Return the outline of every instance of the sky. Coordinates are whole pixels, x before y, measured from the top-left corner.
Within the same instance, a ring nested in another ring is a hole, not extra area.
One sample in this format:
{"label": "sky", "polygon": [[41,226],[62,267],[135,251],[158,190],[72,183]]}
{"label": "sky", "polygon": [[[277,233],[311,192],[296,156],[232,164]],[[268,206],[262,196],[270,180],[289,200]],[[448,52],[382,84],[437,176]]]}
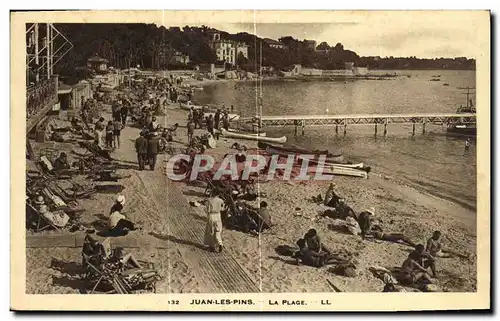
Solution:
{"label": "sky", "polygon": [[[360,14],[329,16],[318,16],[318,19],[303,18],[301,13],[294,18],[280,19],[270,23],[268,18],[255,19],[256,23],[250,22],[229,22],[211,21],[207,23],[195,23],[190,25],[205,25],[231,33],[246,32],[265,38],[277,39],[283,36],[291,36],[300,40],[316,40],[318,44],[325,41],[332,46],[339,42],[343,44],[345,49],[354,50],[359,56],[388,56],[401,57],[416,56],[420,58],[452,57],[460,57],[477,58],[479,44],[481,37],[474,25],[477,20],[478,16],[456,11],[444,13],[432,12],[410,13],[381,11],[364,15]],[[302,20],[296,23],[292,20]]]}

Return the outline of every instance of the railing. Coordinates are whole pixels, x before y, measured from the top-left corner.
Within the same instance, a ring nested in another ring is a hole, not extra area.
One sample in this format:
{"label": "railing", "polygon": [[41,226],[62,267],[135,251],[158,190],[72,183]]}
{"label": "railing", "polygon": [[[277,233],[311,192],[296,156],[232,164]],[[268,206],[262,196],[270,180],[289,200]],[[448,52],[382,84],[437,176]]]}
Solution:
{"label": "railing", "polygon": [[57,101],[58,77],[51,77],[53,78],[39,82],[34,85],[27,88],[26,106],[27,110],[27,118],[31,117],[38,114],[40,112],[52,101]]}

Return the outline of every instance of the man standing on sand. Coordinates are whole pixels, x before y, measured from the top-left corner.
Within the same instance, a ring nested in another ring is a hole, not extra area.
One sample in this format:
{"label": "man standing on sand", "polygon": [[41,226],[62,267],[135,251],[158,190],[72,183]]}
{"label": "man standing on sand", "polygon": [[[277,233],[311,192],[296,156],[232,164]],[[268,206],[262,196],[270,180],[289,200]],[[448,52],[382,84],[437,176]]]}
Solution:
{"label": "man standing on sand", "polygon": [[121,131],[124,127],[122,123],[121,123],[119,119],[116,119],[113,124],[114,128],[113,133],[113,143],[116,148],[120,148],[120,139]]}
{"label": "man standing on sand", "polygon": [[139,170],[144,170],[145,168],[145,163],[147,158],[148,142],[148,140],[143,136],[145,135],[143,131],[141,131],[140,135],[141,136],[136,139],[135,144],[136,151],[138,160]]}
{"label": "man standing on sand", "polygon": [[471,138],[469,136],[465,142],[464,156],[469,155],[469,151],[471,142]]}
{"label": "man standing on sand", "polygon": [[128,104],[123,104],[120,110],[121,120],[123,125],[125,126],[126,124],[128,114],[128,110],[129,110]]}
{"label": "man standing on sand", "polygon": [[192,145],[191,144],[193,137],[195,126],[195,122],[192,121],[194,120],[189,120],[187,126],[187,127],[188,145]]}
{"label": "man standing on sand", "polygon": [[157,132],[152,132],[147,145],[147,155],[149,162],[150,169],[154,171],[155,167],[158,151],[160,150],[158,135],[158,133]]}
{"label": "man standing on sand", "polygon": [[207,120],[207,128],[208,132],[214,136],[214,120],[212,114],[210,114]]}
{"label": "man standing on sand", "polygon": [[226,113],[222,119],[223,124],[223,128],[227,131],[229,131],[229,115],[227,114]]}
{"label": "man standing on sand", "polygon": [[217,110],[214,116],[214,127],[217,131],[219,128],[220,118],[221,114],[220,109],[217,109]]}
{"label": "man standing on sand", "polygon": [[224,207],[224,201],[216,195],[214,191],[213,191],[210,198],[207,200],[206,205],[207,221],[204,238],[204,243],[210,251],[215,252],[221,252],[223,248],[222,237],[221,238],[222,228],[221,212]]}
{"label": "man standing on sand", "polygon": [[[193,110],[193,115],[192,120],[194,124],[194,128],[196,129],[196,127],[199,123],[199,119],[198,119],[200,116],[200,114],[197,109]],[[200,127],[201,129],[201,126]]]}

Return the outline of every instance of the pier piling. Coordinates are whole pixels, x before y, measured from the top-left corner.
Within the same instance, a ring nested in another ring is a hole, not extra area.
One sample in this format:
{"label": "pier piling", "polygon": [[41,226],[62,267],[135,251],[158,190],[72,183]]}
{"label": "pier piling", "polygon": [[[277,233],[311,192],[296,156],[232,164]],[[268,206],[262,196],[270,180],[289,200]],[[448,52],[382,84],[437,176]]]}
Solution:
{"label": "pier piling", "polygon": [[422,130],[422,134],[425,134],[426,130],[426,123],[424,120]]}
{"label": "pier piling", "polygon": [[415,136],[415,122],[413,122],[412,136]]}
{"label": "pier piling", "polygon": [[387,119],[384,124],[384,129],[383,136],[386,137],[387,133]]}
{"label": "pier piling", "polygon": [[375,122],[374,128],[375,132],[374,130],[374,135],[377,136],[378,126],[377,122],[376,124]]}
{"label": "pier piling", "polygon": [[305,121],[302,121],[301,125],[302,127],[302,136],[304,136],[305,128]]}
{"label": "pier piling", "polygon": [[346,133],[347,125],[344,121],[344,136],[346,136]]}
{"label": "pier piling", "polygon": [[338,133],[338,124],[335,125],[335,131],[337,135]]}

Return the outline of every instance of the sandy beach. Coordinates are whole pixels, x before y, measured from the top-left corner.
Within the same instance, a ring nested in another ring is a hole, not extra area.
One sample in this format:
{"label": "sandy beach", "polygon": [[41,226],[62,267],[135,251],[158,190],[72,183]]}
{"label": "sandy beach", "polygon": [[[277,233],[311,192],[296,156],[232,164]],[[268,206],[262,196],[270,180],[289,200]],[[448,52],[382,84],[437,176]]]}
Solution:
{"label": "sandy beach", "polygon": [[[141,235],[151,235],[164,245],[161,249],[144,244],[140,249],[129,249],[138,257],[155,263],[164,279],[157,284],[157,293],[225,292],[252,284],[255,292],[334,292],[328,280],[345,292],[380,292],[384,284],[367,269],[375,264],[386,267],[400,266],[412,248],[403,245],[381,241],[370,241],[335,230],[340,221],[317,216],[328,208],[314,203],[311,198],[326,191],[329,182],[288,183],[283,181],[262,182],[258,187],[265,193],[275,227],[258,237],[231,230],[223,230],[223,238],[226,251],[220,254],[207,252],[200,247],[206,220],[203,207],[191,207],[188,202],[202,200],[203,186],[170,181],[163,171],[169,155],[159,155],[157,168],[153,171],[138,171],[133,143],[140,133],[138,128],[126,127],[122,132],[122,145],[112,156],[130,168],[118,170],[131,176],[116,183],[124,186],[123,194],[126,198],[125,215],[135,222],[141,223],[143,230],[132,232]],[[334,177],[335,190],[357,213],[372,206],[387,231],[404,233],[417,243],[425,243],[435,229],[442,232],[443,246],[460,253],[470,254],[470,260],[458,258],[438,258],[437,263],[438,277],[435,283],[444,291],[463,292],[476,291],[476,213],[472,210],[447,200],[441,199],[409,186],[403,185],[380,173],[374,167],[368,178]],[[82,250],[71,248],[31,248],[26,251],[27,260],[26,293],[77,293],[82,283],[77,279]],[[310,228],[316,228],[322,237],[322,241],[332,249],[350,253],[357,263],[356,277],[338,276],[328,271],[328,267],[318,268],[296,265],[295,261],[276,253],[276,247],[282,245],[295,246],[295,242]],[[98,227],[107,216],[117,193],[97,193],[90,199],[78,200],[79,206],[86,209],[82,217],[82,223]],[[187,144],[187,132],[185,127],[187,112],[179,108],[178,103],[166,106],[166,116],[158,117],[159,122],[169,126],[179,122],[180,126],[171,146],[178,151]],[[220,138],[210,154],[221,156],[232,151],[230,147],[235,141],[255,149],[256,142]],[[201,135],[205,130],[196,129],[195,135]],[[64,144],[56,144],[60,150],[65,150]],[[42,231],[47,234],[58,233],[53,231]],[[111,118],[107,109],[106,120]]]}

